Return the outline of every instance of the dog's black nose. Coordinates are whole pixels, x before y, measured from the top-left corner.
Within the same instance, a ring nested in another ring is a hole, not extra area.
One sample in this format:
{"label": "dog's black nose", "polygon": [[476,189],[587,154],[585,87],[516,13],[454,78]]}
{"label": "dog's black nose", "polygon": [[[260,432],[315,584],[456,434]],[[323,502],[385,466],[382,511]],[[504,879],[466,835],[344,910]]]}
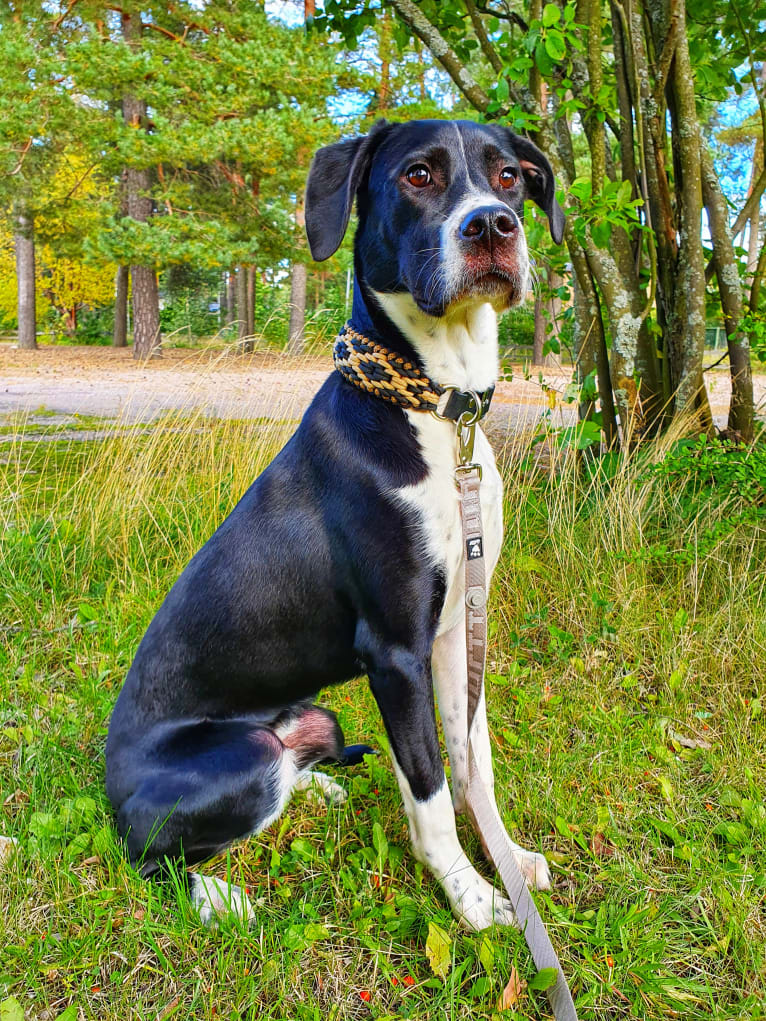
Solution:
{"label": "dog's black nose", "polygon": [[467,240],[476,240],[489,237],[494,234],[500,237],[510,237],[518,230],[519,222],[516,213],[504,206],[483,206],[472,210],[464,219],[460,225],[459,232],[461,237]]}

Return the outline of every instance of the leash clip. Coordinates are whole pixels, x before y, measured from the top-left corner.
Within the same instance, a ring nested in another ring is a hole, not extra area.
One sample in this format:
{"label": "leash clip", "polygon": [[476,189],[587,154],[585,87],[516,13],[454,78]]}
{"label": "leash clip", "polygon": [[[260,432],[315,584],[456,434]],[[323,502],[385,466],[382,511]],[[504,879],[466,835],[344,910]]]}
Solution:
{"label": "leash clip", "polygon": [[473,410],[464,411],[457,420],[456,425],[458,448],[458,467],[473,466],[472,461],[475,441],[476,427],[482,412],[482,404],[481,399],[475,391],[467,391],[474,403]]}

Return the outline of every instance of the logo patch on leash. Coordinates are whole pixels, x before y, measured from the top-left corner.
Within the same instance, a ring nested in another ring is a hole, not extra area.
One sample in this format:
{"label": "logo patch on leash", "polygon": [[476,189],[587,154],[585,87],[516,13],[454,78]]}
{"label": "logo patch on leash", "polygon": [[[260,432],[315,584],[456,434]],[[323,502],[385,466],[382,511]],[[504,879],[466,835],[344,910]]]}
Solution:
{"label": "logo patch on leash", "polygon": [[467,559],[470,560],[478,559],[483,557],[483,546],[482,537],[468,538],[466,544],[466,551]]}

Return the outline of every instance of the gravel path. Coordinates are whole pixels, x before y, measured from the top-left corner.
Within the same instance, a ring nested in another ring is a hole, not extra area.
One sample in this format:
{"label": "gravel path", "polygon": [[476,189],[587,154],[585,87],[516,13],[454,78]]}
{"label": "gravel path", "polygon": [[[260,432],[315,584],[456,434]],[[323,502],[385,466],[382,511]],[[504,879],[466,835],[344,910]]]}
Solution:
{"label": "gravel path", "polygon": [[[47,414],[44,420],[51,424],[75,414],[119,419],[127,423],[148,422],[169,411],[193,409],[215,417],[247,418],[268,417],[298,419],[333,366],[329,357],[295,359],[281,354],[236,355],[232,352],[169,350],[147,363],[135,363],[128,348],[47,346],[31,353],[0,344],[0,416],[21,412],[37,420],[43,411],[57,413],[54,419]],[[499,383],[487,425],[492,432],[533,427],[548,406],[548,399],[537,380],[525,381],[519,368],[512,381]],[[714,415],[719,426],[725,424],[729,397],[728,372],[709,373],[707,378]],[[569,372],[552,369],[544,372],[546,384],[562,391],[569,381]],[[572,424],[575,420],[575,407],[558,405],[554,415],[556,424]],[[757,402],[766,400],[766,376],[756,378]]]}

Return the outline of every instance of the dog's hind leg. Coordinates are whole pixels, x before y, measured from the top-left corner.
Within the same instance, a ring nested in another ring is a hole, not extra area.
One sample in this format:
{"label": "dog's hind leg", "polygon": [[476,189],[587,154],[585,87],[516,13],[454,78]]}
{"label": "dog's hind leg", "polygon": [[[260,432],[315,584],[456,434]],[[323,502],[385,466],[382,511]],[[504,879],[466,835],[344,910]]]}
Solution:
{"label": "dog's hind leg", "polygon": [[[343,754],[343,736],[333,715],[316,707],[300,705],[270,726],[245,718],[200,721],[173,725],[159,725],[142,738],[138,747],[116,742],[107,752],[107,786],[116,811],[117,827],[127,845],[130,859],[146,875],[167,874],[169,864],[179,860],[192,865],[216,854],[236,840],[258,832],[270,825],[281,813],[300,776],[318,760]],[[207,923],[229,909],[248,919],[252,914],[245,893],[220,881],[193,874],[189,876],[190,896]],[[119,788],[127,793],[121,800],[115,796]],[[133,776],[124,773],[133,768]]]}

